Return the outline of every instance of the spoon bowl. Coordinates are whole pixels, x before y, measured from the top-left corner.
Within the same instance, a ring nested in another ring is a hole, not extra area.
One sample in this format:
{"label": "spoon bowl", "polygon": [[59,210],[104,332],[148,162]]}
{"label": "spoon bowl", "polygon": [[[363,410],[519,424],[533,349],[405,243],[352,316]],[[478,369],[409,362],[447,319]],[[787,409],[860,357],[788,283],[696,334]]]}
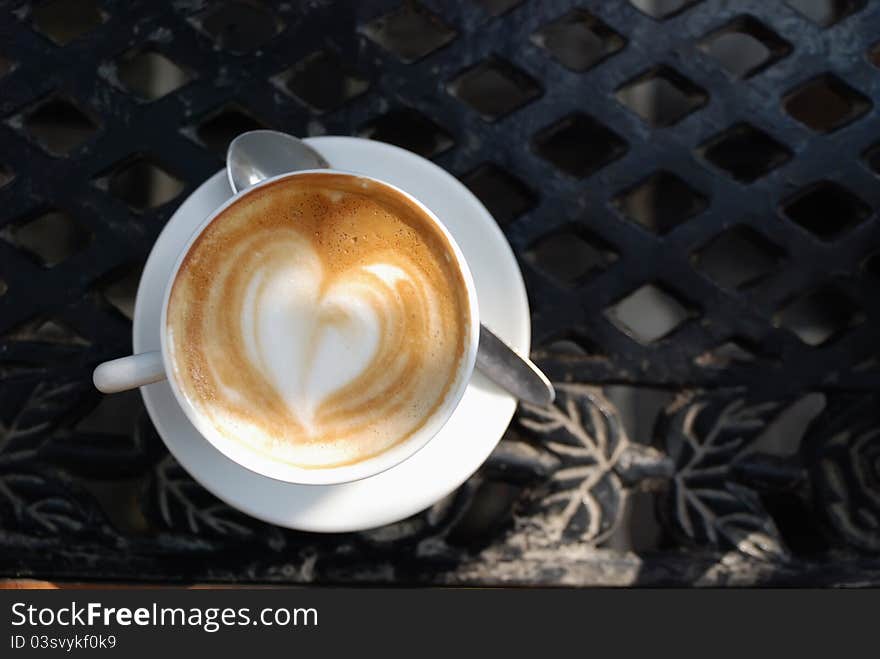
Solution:
{"label": "spoon bowl", "polygon": [[304,142],[290,135],[272,130],[256,130],[239,135],[230,144],[227,151],[227,176],[232,189],[236,194],[266,179],[288,172],[302,170],[329,168],[330,164],[318,153]]}

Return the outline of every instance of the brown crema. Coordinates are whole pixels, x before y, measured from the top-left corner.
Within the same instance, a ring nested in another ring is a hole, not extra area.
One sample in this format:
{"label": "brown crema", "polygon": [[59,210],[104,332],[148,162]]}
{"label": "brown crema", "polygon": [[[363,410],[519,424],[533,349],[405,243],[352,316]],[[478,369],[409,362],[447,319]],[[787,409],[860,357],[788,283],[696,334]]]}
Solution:
{"label": "brown crema", "polygon": [[386,185],[351,175],[314,173],[285,178],[251,192],[219,214],[194,242],[180,266],[168,303],[166,332],[175,380],[189,404],[225,438],[242,443],[268,457],[301,467],[320,468],[354,463],[378,454],[416,434],[445,404],[459,377],[471,333],[467,287],[447,238],[416,204]]}

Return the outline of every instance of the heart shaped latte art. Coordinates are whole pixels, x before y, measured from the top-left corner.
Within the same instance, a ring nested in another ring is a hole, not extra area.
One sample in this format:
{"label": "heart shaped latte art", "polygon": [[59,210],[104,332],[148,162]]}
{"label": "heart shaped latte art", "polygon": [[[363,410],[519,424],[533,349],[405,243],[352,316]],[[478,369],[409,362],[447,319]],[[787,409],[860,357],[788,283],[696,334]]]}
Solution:
{"label": "heart shaped latte art", "polygon": [[466,344],[467,308],[459,273],[453,266],[444,237],[427,221],[406,206],[394,206],[356,190],[320,190],[294,185],[267,194],[262,190],[243,210],[234,205],[211,224],[191,249],[172,290],[167,322],[175,369],[185,395],[223,433],[277,459],[303,466],[318,467],[354,462],[376,454],[411,436],[437,412],[452,387]]}
{"label": "heart shaped latte art", "polygon": [[[273,244],[270,253],[260,252],[261,262],[248,283],[241,315],[241,333],[248,358],[274,387],[308,436],[317,436],[327,415],[342,406],[342,401],[331,402],[332,396],[357,380],[357,385],[346,396],[349,407],[355,398],[374,398],[385,391],[382,385],[390,383],[389,371],[372,373],[380,367],[398,374],[406,368],[405,359],[395,359],[391,351],[406,332],[407,325],[431,326],[437,311],[430,300],[424,298],[418,306],[406,307],[398,286],[412,286],[411,277],[419,275],[412,267],[409,275],[398,266],[379,263],[357,267],[338,274],[330,285],[324,286],[325,273],[320,259],[308,241],[291,236]],[[425,315],[414,322],[415,314]]]}

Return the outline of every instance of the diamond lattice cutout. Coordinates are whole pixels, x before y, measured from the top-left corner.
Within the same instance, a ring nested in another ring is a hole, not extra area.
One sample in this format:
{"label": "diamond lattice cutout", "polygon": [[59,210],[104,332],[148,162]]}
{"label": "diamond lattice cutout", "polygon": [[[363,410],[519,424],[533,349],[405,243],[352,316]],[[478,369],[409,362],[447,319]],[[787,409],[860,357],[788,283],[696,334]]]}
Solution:
{"label": "diamond lattice cutout", "polygon": [[616,259],[616,252],[602,239],[581,227],[572,225],[539,239],[525,252],[525,258],[539,269],[566,285],[578,284],[584,281],[588,276],[606,268],[608,264]]}
{"label": "diamond lattice cutout", "polygon": [[94,136],[98,129],[96,122],[74,102],[59,96],[52,96],[25,111],[21,119],[23,128],[45,151],[56,156],[68,156]]}
{"label": "diamond lattice cutout", "polygon": [[749,285],[765,278],[776,269],[782,258],[782,251],[753,229],[746,226],[738,226],[727,230],[714,238],[705,246],[693,254],[692,261],[697,269],[720,286],[735,289]]}
{"label": "diamond lattice cutout", "polygon": [[539,155],[567,174],[581,178],[587,177],[625,154],[627,150],[627,144],[621,137],[599,122],[588,115],[580,113],[570,115],[540,131],[533,137],[532,148]]}
{"label": "diamond lattice cutout", "polygon": [[364,93],[371,86],[368,80],[346,65],[336,53],[328,50],[320,50],[309,55],[290,68],[273,78],[273,82],[317,112],[327,112],[335,109],[352,99]]}
{"label": "diamond lattice cutout", "polygon": [[462,73],[448,85],[449,92],[475,110],[487,121],[493,121],[516,110],[541,95],[541,87],[531,76],[508,62],[497,57],[493,57]]}
{"label": "diamond lattice cutout", "polygon": [[51,210],[32,217],[8,225],[0,231],[0,238],[31,255],[34,259],[46,268],[51,268],[63,262],[86,247],[91,240],[91,233],[80,225],[66,213],[56,210]]}
{"label": "diamond lattice cutout", "polygon": [[147,156],[138,155],[119,164],[108,174],[97,180],[98,185],[108,190],[111,194],[125,202],[133,210],[140,212],[160,206],[177,197],[184,188],[183,182]]}
{"label": "diamond lattice cutout", "polygon": [[434,14],[414,3],[406,3],[398,9],[367,24],[363,29],[367,37],[405,62],[413,62],[444,46],[455,38],[456,32],[444,23]]}
{"label": "diamond lattice cutout", "polygon": [[465,184],[480,200],[487,208],[499,224],[506,225],[527,211],[537,203],[537,196],[526,184],[502,168],[492,163],[485,163],[461,179]]}
{"label": "diamond lattice cutout", "polygon": [[626,43],[624,38],[600,20],[588,12],[580,9],[575,9],[556,20],[544,26],[532,35],[532,42],[545,49],[564,66],[574,71],[581,72],[588,70],[623,48]]}
{"label": "diamond lattice cutout", "polygon": [[660,67],[640,75],[617,90],[616,96],[619,101],[635,112],[645,121],[652,126],[661,127],[674,124],[704,105],[709,98],[705,91],[669,67]]}
{"label": "diamond lattice cutout", "polygon": [[686,321],[692,314],[678,299],[655,284],[645,284],[606,310],[606,316],[622,331],[642,344],[650,344],[669,335]]}
{"label": "diamond lattice cutout", "polygon": [[359,134],[368,138],[389,143],[414,152],[428,158],[435,156],[452,147],[454,143],[453,137],[441,127],[423,114],[411,109],[403,109],[390,112],[371,121],[362,127]]}
{"label": "diamond lattice cutout", "polygon": [[858,197],[840,184],[830,181],[821,181],[801,190],[783,204],[782,209],[783,214],[798,225],[825,241],[833,240],[841,236],[866,219],[871,214],[871,208]]}
{"label": "diamond lattice cutout", "polygon": [[191,76],[167,57],[152,46],[147,46],[127,51],[117,62],[118,77],[121,84],[129,91],[143,99],[152,101],[160,98],[178,89],[190,81]]}
{"label": "diamond lattice cutout", "polygon": [[742,16],[704,37],[699,44],[700,49],[717,60],[730,75],[736,78],[748,78],[768,68],[792,52],[791,44],[751,16]]}
{"label": "diamond lattice cutout", "polygon": [[671,231],[679,225],[697,215],[707,207],[708,201],[706,197],[672,173],[661,171],[653,174],[630,189],[616,196],[612,201],[616,208],[628,219],[655,233],[662,235]]}
{"label": "diamond lattice cutout", "polygon": [[98,4],[95,0],[50,0],[37,5],[33,10],[32,21],[35,29],[60,46],[64,46],[76,39],[92,31],[104,22],[105,17]]}
{"label": "diamond lattice cutout", "polygon": [[812,130],[821,133],[834,131],[854,121],[866,113],[871,107],[871,100],[832,74],[825,74],[806,83],[786,94],[783,99],[783,106],[789,115]]}
{"label": "diamond lattice cutout", "polygon": [[785,0],[787,4],[809,20],[823,27],[829,27],[863,8],[866,0]]}
{"label": "diamond lattice cutout", "polygon": [[845,330],[862,322],[864,316],[859,308],[840,287],[834,284],[828,284],[786,303],[775,315],[773,321],[775,326],[784,328],[792,332],[804,343],[811,346],[819,346],[827,343],[841,334]]}
{"label": "diamond lattice cutout", "polygon": [[248,131],[269,128],[266,124],[260,121],[247,111],[236,104],[228,104],[213,112],[205,118],[201,120],[195,128],[195,135],[198,140],[221,158],[225,158],[229,143],[240,134]]}
{"label": "diamond lattice cutout", "polygon": [[744,183],[750,183],[766,175],[791,159],[792,155],[788,148],[762,131],[746,123],[740,123],[732,126],[723,132],[711,138],[697,149],[698,155],[733,178]]}

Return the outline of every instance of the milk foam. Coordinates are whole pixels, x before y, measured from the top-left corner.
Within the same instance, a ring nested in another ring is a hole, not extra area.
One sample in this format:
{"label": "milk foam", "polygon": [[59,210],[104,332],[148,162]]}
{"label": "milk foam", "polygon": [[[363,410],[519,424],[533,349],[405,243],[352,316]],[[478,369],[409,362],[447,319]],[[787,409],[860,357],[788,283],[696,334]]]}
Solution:
{"label": "milk foam", "polygon": [[177,380],[186,398],[224,435],[279,460],[306,467],[323,467],[359,461],[389,448],[412,435],[440,409],[453,384],[467,344],[469,323],[466,290],[444,237],[416,207],[391,189],[358,178],[316,174],[287,179],[254,193],[216,218],[192,247],[176,279],[169,304],[167,332]]}

